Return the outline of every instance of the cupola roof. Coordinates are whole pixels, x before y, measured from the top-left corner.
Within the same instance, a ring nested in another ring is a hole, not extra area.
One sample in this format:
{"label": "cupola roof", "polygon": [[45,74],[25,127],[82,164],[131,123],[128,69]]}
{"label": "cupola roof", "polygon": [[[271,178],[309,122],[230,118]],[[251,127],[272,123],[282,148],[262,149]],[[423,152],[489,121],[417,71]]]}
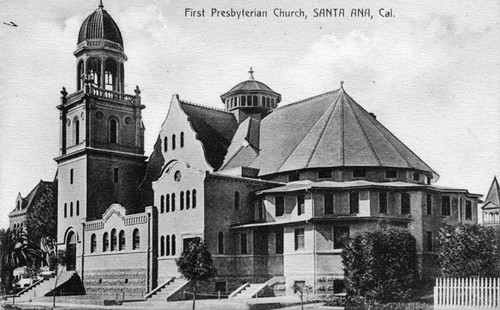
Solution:
{"label": "cupola roof", "polygon": [[80,29],[78,39],[78,44],[86,40],[93,39],[103,39],[111,41],[118,44],[123,48],[123,41],[121,33],[117,25],[110,15],[103,8],[102,2],[101,0],[99,7],[91,14],[85,19]]}
{"label": "cupola roof", "polygon": [[281,100],[281,95],[273,90],[265,84],[259,81],[255,80],[253,74],[254,72],[252,68],[250,68],[250,78],[247,80],[239,83],[221,96],[222,100],[233,94],[247,93],[251,94],[258,93],[275,94],[278,98],[278,102],[282,101]]}

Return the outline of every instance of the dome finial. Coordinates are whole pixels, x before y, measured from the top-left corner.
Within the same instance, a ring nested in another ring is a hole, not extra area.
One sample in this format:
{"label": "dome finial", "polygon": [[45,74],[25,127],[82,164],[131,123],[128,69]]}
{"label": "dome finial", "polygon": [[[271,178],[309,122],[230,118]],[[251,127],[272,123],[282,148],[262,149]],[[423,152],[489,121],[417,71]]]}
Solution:
{"label": "dome finial", "polygon": [[250,67],[250,71],[247,71],[250,73],[250,77],[253,81],[254,80],[254,76],[253,75],[254,71],[253,71],[252,67]]}
{"label": "dome finial", "polygon": [[101,8],[102,10],[103,6],[102,0],[100,0],[99,8]]}
{"label": "dome finial", "polygon": [[341,89],[343,92],[344,88],[343,87],[344,81],[342,81],[340,83],[341,85]]}

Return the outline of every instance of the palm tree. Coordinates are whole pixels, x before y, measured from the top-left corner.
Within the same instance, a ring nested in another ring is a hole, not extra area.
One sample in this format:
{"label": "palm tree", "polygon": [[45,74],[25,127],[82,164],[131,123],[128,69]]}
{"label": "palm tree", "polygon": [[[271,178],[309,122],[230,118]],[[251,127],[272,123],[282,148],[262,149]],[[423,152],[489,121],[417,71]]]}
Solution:
{"label": "palm tree", "polygon": [[37,246],[33,244],[27,239],[26,232],[22,229],[14,229],[8,228],[7,230],[3,229],[0,230],[0,263],[2,267],[1,272],[1,280],[4,292],[8,293],[12,290],[13,275],[14,269],[24,266],[31,262],[39,260],[41,258],[40,251]]}

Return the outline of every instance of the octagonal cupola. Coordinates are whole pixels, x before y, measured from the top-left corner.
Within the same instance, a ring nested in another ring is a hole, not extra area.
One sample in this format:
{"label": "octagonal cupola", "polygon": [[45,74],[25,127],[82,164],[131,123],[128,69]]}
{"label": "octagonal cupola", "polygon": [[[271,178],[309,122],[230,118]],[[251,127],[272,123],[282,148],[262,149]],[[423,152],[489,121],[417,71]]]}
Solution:
{"label": "octagonal cupola", "polygon": [[252,68],[249,70],[250,77],[249,79],[238,84],[222,95],[221,98],[226,108],[226,110],[234,113],[239,121],[251,115],[255,117],[260,118],[268,114],[271,110],[276,108],[281,101],[281,95],[273,90],[265,84],[254,79],[254,72]]}
{"label": "octagonal cupola", "polygon": [[74,54],[77,59],[77,90],[83,90],[85,82],[89,82],[95,87],[119,93],[123,93],[124,89],[124,68],[123,64],[127,59],[123,47],[123,39],[119,28],[108,12],[105,10],[101,0],[97,9],[88,16],[86,18],[81,25],[78,37],[77,48]]}

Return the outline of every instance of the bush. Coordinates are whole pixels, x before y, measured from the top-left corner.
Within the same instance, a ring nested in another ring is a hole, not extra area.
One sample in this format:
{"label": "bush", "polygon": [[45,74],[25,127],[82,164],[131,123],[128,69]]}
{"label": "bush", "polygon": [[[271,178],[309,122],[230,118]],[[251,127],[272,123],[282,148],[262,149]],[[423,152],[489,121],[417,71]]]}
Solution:
{"label": "bush", "polygon": [[347,243],[342,254],[345,282],[349,300],[362,300],[365,304],[382,303],[407,300],[416,284],[418,276],[416,246],[416,240],[407,229],[394,228],[379,229],[359,235]]}
{"label": "bush", "polygon": [[367,305],[362,302],[358,302],[354,303],[349,301],[346,305],[345,310],[433,310],[433,305],[423,303],[415,302],[406,303],[398,302],[383,304],[379,304]]}
{"label": "bush", "polygon": [[440,229],[438,236],[438,246],[437,253],[442,272],[445,276],[452,277],[488,276],[493,277],[500,276],[500,230],[489,227],[481,226],[477,224],[473,225],[467,225],[462,224],[455,226],[446,226]]}

